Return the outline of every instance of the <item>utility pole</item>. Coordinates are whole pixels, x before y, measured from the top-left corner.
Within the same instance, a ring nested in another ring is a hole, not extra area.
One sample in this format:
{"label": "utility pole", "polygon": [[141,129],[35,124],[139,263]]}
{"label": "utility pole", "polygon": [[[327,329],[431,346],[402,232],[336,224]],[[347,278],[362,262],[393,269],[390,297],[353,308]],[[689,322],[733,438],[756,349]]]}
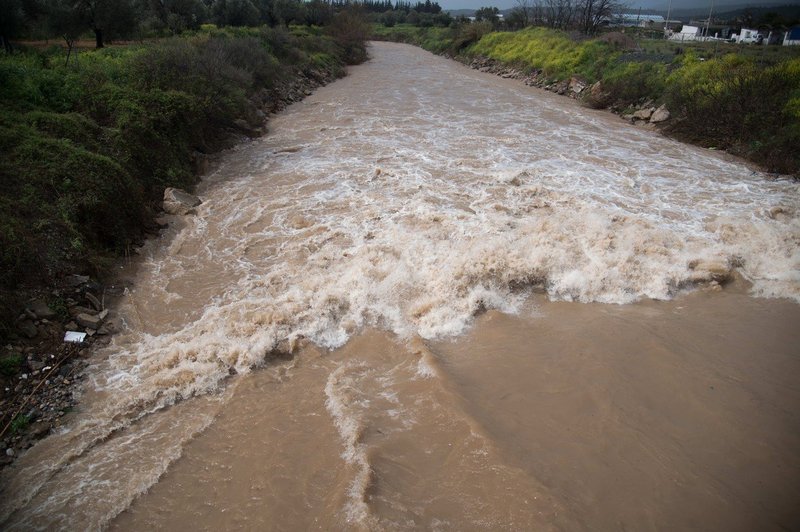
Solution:
{"label": "utility pole", "polygon": [[713,11],[714,4],[714,0],[711,0],[709,16],[707,20],[705,31],[705,35],[706,39],[707,40],[709,36],[709,28]]}
{"label": "utility pole", "polygon": [[665,39],[666,38],[668,38],[669,24],[670,17],[671,11],[671,4],[672,0],[669,0],[668,6],[667,17],[665,21],[664,32]]}

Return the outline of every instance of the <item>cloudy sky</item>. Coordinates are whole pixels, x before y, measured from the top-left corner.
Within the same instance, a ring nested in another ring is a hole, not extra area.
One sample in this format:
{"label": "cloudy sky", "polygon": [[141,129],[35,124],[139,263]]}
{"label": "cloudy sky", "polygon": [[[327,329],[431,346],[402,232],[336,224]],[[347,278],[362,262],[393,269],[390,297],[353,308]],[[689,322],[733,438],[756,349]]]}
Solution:
{"label": "cloudy sky", "polygon": [[[516,6],[516,0],[439,0],[439,4],[445,9],[476,9],[483,6],[493,6],[504,9]],[[714,0],[714,10],[731,6],[736,8],[748,5],[756,6],[761,5],[799,4],[800,0]],[[624,3],[634,11],[640,7],[667,10],[668,0],[625,0]],[[672,8],[698,8],[710,5],[710,0],[672,0]]]}

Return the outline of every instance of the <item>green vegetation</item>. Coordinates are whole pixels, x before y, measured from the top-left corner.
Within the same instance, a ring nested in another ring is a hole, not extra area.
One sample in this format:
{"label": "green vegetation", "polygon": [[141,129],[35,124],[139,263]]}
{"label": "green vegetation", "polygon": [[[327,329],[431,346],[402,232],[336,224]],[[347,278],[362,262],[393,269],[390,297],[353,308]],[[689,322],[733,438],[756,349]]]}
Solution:
{"label": "green vegetation", "polygon": [[14,418],[11,423],[10,428],[10,435],[15,435],[23,431],[27,428],[31,421],[29,416],[21,414],[17,414]]}
{"label": "green vegetation", "polygon": [[191,188],[196,181],[192,158],[219,149],[239,118],[256,127],[264,119],[258,108],[277,104],[286,85],[299,77],[342,76],[344,63],[364,60],[366,26],[356,17],[343,13],[327,28],[306,27],[218,28],[211,26],[176,37],[141,44],[85,51],[65,65],[65,51],[55,48],[0,55],[0,219],[0,297],[6,320],[11,316],[10,294],[21,285],[49,283],[64,273],[79,270],[97,274],[117,256],[127,254],[154,213],[166,186]]}
{"label": "green vegetation", "polygon": [[586,91],[585,102],[594,107],[610,107],[623,113],[642,103],[665,104],[672,114],[664,132],[686,141],[727,150],[781,173],[800,174],[800,134],[800,51],[794,47],[738,46],[725,43],[696,43],[685,45],[662,41],[637,42],[628,35],[610,33],[590,39],[547,28],[531,27],[516,32],[494,31],[489,23],[461,23],[446,28],[428,28],[400,25],[389,28],[375,25],[372,38],[415,44],[435,53],[444,53],[469,61],[476,57],[487,57],[524,71],[539,73],[550,83],[577,77],[588,83],[601,82],[595,91]]}
{"label": "green vegetation", "polygon": [[575,41],[562,32],[539,27],[529,28],[516,32],[495,32],[485,35],[470,49],[470,53],[485,56],[507,63],[521,65],[542,70],[547,76],[557,80],[561,80],[573,75],[579,75],[591,80],[597,79],[608,66],[615,60],[619,53],[606,43],[599,40],[589,40]]}
{"label": "green vegetation", "polygon": [[21,354],[10,354],[12,355],[7,355],[0,358],[0,375],[7,377],[12,377],[16,375],[20,369],[23,361],[23,358]]}

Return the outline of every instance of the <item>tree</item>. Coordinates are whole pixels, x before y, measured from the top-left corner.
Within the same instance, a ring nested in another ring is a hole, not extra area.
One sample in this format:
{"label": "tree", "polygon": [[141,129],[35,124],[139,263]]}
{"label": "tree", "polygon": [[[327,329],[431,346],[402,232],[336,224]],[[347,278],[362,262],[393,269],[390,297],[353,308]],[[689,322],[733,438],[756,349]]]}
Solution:
{"label": "tree", "polygon": [[49,35],[56,35],[64,39],[67,46],[67,53],[65,64],[68,64],[71,57],[75,42],[83,32],[88,29],[85,21],[80,11],[76,9],[72,0],[54,0],[49,4],[46,16],[46,26]]}
{"label": "tree", "polygon": [[306,4],[306,24],[310,26],[320,26],[328,24],[331,20],[333,16],[333,11],[329,3],[324,0],[312,0]]}
{"label": "tree", "polygon": [[482,7],[475,11],[475,21],[488,21],[495,25],[499,20],[499,9],[496,7]]}
{"label": "tree", "polygon": [[611,0],[581,0],[577,7],[578,23],[578,29],[589,36],[596,32],[602,21],[610,17],[617,5]]}
{"label": "tree", "polygon": [[[74,30],[76,25],[81,24],[95,34],[96,48],[103,48],[108,39],[129,37],[135,33],[138,28],[138,19],[140,12],[136,8],[131,0],[55,0],[48,16],[52,18],[65,18],[67,24]],[[57,25],[61,25],[61,21],[53,21]]]}
{"label": "tree", "polygon": [[22,7],[20,0],[0,0],[0,42],[7,54],[12,52],[11,39],[16,38],[24,23]]}
{"label": "tree", "polygon": [[250,0],[217,0],[214,4],[213,8],[216,23],[221,26],[256,26],[260,23],[261,13]]}
{"label": "tree", "polygon": [[544,16],[548,26],[557,29],[568,29],[573,23],[575,11],[575,6],[573,0],[543,0],[543,6]]}
{"label": "tree", "polygon": [[516,5],[512,10],[507,21],[511,28],[516,29],[522,29],[532,24],[533,22],[533,17],[534,5],[533,0],[516,0]]}

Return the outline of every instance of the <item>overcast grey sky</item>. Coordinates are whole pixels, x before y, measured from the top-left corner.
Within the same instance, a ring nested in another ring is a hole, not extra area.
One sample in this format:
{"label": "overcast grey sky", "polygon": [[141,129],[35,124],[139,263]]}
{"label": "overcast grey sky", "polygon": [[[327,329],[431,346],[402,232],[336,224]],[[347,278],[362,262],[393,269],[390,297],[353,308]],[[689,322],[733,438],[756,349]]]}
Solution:
{"label": "overcast grey sky", "polygon": [[[439,4],[445,9],[476,9],[483,6],[493,6],[503,9],[514,7],[516,4],[515,0],[439,0]],[[793,5],[800,4],[800,0],[714,0],[714,10],[724,9],[725,5],[738,7],[744,5]],[[633,10],[640,8],[667,9],[668,0],[622,0]],[[672,8],[693,8],[710,7],[710,0],[672,0]]]}

